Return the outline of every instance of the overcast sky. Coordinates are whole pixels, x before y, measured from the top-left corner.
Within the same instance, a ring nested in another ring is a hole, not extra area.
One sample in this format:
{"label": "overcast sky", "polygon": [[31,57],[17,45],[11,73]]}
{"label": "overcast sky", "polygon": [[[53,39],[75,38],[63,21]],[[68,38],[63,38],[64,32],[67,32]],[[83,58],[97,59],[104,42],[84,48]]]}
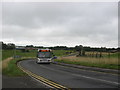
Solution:
{"label": "overcast sky", "polygon": [[2,3],[2,38],[3,42],[8,43],[13,43],[17,45],[30,45],[51,46],[55,46],[59,45],[66,46],[74,46],[79,45],[97,47],[118,47],[118,3],[116,2],[70,2],[56,2],[58,3],[52,2],[35,2],[21,2],[17,3],[13,2],[4,2],[6,3]]}

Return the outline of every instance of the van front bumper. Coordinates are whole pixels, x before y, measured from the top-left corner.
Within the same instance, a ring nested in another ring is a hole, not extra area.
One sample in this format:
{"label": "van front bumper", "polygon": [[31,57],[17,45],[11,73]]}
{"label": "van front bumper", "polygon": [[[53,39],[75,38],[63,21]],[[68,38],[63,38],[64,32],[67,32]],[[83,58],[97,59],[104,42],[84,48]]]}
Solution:
{"label": "van front bumper", "polygon": [[40,63],[51,63],[51,60],[38,60],[35,62]]}

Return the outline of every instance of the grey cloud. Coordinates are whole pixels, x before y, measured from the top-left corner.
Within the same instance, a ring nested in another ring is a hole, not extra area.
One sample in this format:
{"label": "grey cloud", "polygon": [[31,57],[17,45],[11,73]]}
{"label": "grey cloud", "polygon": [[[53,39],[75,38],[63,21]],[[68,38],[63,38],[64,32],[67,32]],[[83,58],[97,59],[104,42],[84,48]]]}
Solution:
{"label": "grey cloud", "polygon": [[11,38],[16,42],[14,43],[19,43],[19,39],[20,41],[24,40],[24,42],[30,40],[30,42],[34,44],[38,44],[37,42],[41,41],[44,45],[61,45],[75,46],[75,44],[85,44],[90,45],[107,46],[108,44],[108,47],[113,45],[110,45],[106,42],[110,41],[112,41],[108,43],[116,42],[113,46],[114,47],[118,46],[117,45],[117,41],[116,43],[118,31],[117,28],[117,3],[108,3],[110,2],[104,3],[106,2],[100,3],[93,3],[95,2],[87,3],[69,3],[62,2],[60,3],[52,3],[54,2],[48,3],[36,3],[30,2],[32,3],[3,3],[3,8],[2,12],[3,16],[3,37],[4,39]]}

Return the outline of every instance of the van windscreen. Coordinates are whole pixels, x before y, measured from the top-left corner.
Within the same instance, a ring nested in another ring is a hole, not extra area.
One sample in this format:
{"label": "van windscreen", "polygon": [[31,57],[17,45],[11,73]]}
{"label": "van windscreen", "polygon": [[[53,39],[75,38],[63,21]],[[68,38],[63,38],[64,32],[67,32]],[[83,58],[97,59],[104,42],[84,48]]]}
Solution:
{"label": "van windscreen", "polygon": [[38,52],[38,57],[45,58],[51,58],[52,57],[52,53],[50,52]]}

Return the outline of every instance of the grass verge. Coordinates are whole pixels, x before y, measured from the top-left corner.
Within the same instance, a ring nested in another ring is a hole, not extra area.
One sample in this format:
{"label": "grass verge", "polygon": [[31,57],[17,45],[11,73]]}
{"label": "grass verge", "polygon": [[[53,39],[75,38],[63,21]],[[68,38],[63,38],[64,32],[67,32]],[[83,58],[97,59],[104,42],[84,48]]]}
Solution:
{"label": "grass verge", "polygon": [[[2,73],[3,75],[12,76],[22,76],[26,75],[24,72],[17,67],[16,62],[19,60],[30,58],[32,58],[36,56],[36,50],[31,50],[28,52],[23,52],[20,50],[2,50],[2,62],[1,60],[2,64]],[[17,58],[12,58],[12,60],[6,60],[10,57],[12,57],[16,55],[21,57]]]}
{"label": "grass verge", "polygon": [[[6,67],[4,68],[2,68],[2,73],[3,75],[12,76],[22,76],[26,75],[24,72],[17,67],[16,62],[19,60],[30,58],[35,58],[36,54],[37,51],[35,50],[31,50],[28,52],[23,52],[20,50],[2,50],[2,54],[3,52],[2,57],[2,61],[3,59],[2,63],[4,63],[2,67]],[[55,55],[60,56],[64,55],[65,51],[66,50],[56,50],[54,51]],[[14,58],[11,60],[5,60],[9,58],[7,57],[11,57],[15,55],[20,56],[19,58],[15,58],[14,60]]]}
{"label": "grass verge", "polygon": [[111,58],[113,59],[105,58],[100,58],[102,59],[94,58],[89,58],[81,57],[77,57],[71,56],[73,57],[63,57],[56,60],[55,61],[63,63],[72,64],[85,66],[96,67],[100,68],[113,69],[120,69],[120,64],[118,63],[118,59],[117,58],[115,59]]}
{"label": "grass verge", "polygon": [[4,60],[8,58],[8,57],[12,57],[14,54],[14,50],[2,50],[2,60]]}
{"label": "grass verge", "polygon": [[20,60],[27,59],[25,56],[24,58],[18,59],[13,59],[10,61],[8,63],[7,67],[2,70],[2,74],[4,75],[11,76],[23,76],[28,75],[21,70],[19,68],[16,64],[17,61]]}

